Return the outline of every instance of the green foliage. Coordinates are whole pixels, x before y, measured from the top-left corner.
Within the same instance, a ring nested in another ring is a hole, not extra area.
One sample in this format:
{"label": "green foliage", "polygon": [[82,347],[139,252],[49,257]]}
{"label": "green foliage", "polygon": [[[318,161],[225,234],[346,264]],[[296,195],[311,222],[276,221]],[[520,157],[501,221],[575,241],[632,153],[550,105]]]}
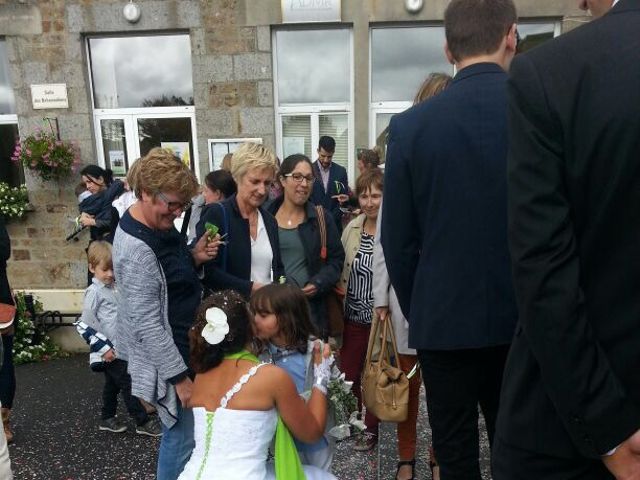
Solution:
{"label": "green foliage", "polygon": [[0,213],[5,219],[5,220],[18,219],[24,216],[28,202],[28,194],[26,185],[22,185],[19,187],[10,187],[6,182],[0,182]]}
{"label": "green foliage", "polygon": [[37,131],[36,133],[28,136],[21,142],[17,142],[12,158],[13,161],[22,163],[26,167],[37,173],[44,180],[57,180],[65,178],[75,172],[80,164],[80,160],[79,151],[76,145],[59,140],[51,133]]}
{"label": "green foliage", "polygon": [[[13,348],[14,364],[21,364],[42,361],[61,356],[60,348],[52,342],[48,335],[43,332],[37,332],[33,324],[30,314],[26,308],[24,293],[18,292],[15,296],[16,305],[17,309],[14,323],[15,329]],[[35,309],[38,314],[43,311],[41,302],[34,298]]]}

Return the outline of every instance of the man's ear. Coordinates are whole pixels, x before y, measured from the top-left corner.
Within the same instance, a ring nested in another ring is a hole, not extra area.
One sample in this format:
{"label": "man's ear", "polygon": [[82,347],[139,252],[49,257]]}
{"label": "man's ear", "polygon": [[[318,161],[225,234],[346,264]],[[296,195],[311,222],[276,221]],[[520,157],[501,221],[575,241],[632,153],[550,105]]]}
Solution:
{"label": "man's ear", "polygon": [[513,52],[515,52],[517,47],[518,42],[517,37],[517,25],[514,23],[509,30],[507,34],[506,40],[506,44],[507,50],[509,50]]}
{"label": "man's ear", "polygon": [[450,64],[455,65],[456,61],[453,55],[448,46],[448,44],[445,40],[444,50],[446,57]]}

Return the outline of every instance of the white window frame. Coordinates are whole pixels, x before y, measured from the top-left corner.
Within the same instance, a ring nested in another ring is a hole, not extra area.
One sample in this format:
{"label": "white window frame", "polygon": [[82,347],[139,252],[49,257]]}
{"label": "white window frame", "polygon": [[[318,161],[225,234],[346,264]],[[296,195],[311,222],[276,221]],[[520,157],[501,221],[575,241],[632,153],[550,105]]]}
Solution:
{"label": "white window frame", "polygon": [[[390,113],[394,114],[402,112],[412,106],[412,101],[389,101],[373,102],[372,99],[372,62],[373,58],[372,37],[374,29],[391,28],[397,28],[402,27],[406,28],[435,27],[444,27],[440,24],[389,24],[391,25],[371,26],[369,29],[369,108],[369,137],[370,145],[376,145],[377,136],[376,127],[377,114],[381,114]],[[560,35],[562,24],[557,18],[549,19],[539,18],[541,19],[526,19],[517,23],[519,25],[554,24],[554,38]],[[455,69],[452,65],[451,75],[455,76]]]}
{"label": "white window frame", "polygon": [[[137,126],[137,119],[172,118],[189,118],[191,123],[194,173],[200,180],[200,167],[198,147],[198,140],[195,116],[195,106],[149,107],[103,109],[95,108],[95,103],[89,41],[94,38],[115,38],[145,36],[154,36],[154,33],[136,32],[125,35],[91,35],[85,37],[85,50],[89,82],[90,98],[92,110],[94,133],[98,164],[104,168],[106,164],[104,154],[102,131],[100,124],[100,120],[123,120],[125,129],[125,143],[130,167],[140,155],[140,147]],[[161,35],[173,34],[190,36],[190,32],[169,32]]]}
{"label": "white window frame", "polygon": [[[353,35],[353,27],[349,25],[338,27],[331,25],[303,28],[290,27],[274,29],[272,33],[272,56],[274,87],[274,103],[275,117],[276,151],[279,158],[283,159],[282,122],[282,116],[310,116],[311,148],[312,161],[316,160],[314,153],[316,151],[320,136],[319,131],[319,116],[327,114],[342,114],[347,116],[348,140],[348,152],[347,171],[349,183],[353,184],[355,177],[355,122],[354,118],[355,88]],[[289,30],[330,30],[349,30],[349,56],[350,66],[349,79],[350,85],[349,89],[350,101],[342,103],[304,104],[292,104],[280,105],[279,101],[277,83],[278,79],[277,54],[277,32]]]}
{"label": "white window frame", "polygon": [[[412,106],[412,101],[384,101],[372,102],[373,64],[373,32],[375,29],[394,28],[444,28],[444,24],[430,23],[425,24],[421,23],[403,23],[401,24],[393,24],[375,25],[369,27],[369,73],[368,92],[369,114],[369,141],[372,146],[376,146],[376,125],[377,115],[388,113],[394,114],[402,112]],[[451,75],[453,75],[454,71],[452,66]]]}

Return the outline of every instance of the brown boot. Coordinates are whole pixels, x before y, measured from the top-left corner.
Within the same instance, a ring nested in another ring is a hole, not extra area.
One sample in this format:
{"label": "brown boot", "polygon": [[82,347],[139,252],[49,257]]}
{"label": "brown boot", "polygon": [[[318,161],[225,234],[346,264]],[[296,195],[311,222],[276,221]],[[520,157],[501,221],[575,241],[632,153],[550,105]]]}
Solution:
{"label": "brown boot", "polygon": [[11,410],[8,408],[1,408],[1,416],[5,435],[7,443],[13,443],[14,436],[10,428],[9,422],[9,418]]}

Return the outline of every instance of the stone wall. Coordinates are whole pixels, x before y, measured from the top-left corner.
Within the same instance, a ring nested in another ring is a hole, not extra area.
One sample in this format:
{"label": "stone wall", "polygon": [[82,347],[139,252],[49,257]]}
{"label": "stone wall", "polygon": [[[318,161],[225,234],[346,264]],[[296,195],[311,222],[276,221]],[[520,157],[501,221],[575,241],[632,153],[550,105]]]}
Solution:
{"label": "stone wall", "polygon": [[[267,145],[274,145],[274,122],[270,30],[269,26],[243,26],[245,3],[232,0],[136,0],[143,13],[137,24],[129,24],[122,15],[124,0],[40,0],[27,6],[38,10],[41,34],[22,35],[17,32],[5,31],[10,65],[10,73],[15,93],[20,134],[23,138],[43,126],[42,117],[58,118],[61,139],[77,141],[84,164],[97,163],[85,39],[86,34],[115,33],[129,34],[148,31],[189,31],[191,41],[195,110],[201,176],[208,172],[207,138],[262,137]],[[14,251],[7,270],[14,288],[78,288],[86,285],[85,247],[88,242],[88,233],[83,233],[78,242],[66,242],[65,238],[72,229],[72,221],[78,212],[73,190],[79,177],[63,182],[41,182],[26,172],[30,199],[35,209],[22,220],[8,225]],[[64,110],[35,110],[31,108],[30,85],[39,83],[67,83],[69,108]],[[8,12],[8,5],[0,2],[0,16]]]}

